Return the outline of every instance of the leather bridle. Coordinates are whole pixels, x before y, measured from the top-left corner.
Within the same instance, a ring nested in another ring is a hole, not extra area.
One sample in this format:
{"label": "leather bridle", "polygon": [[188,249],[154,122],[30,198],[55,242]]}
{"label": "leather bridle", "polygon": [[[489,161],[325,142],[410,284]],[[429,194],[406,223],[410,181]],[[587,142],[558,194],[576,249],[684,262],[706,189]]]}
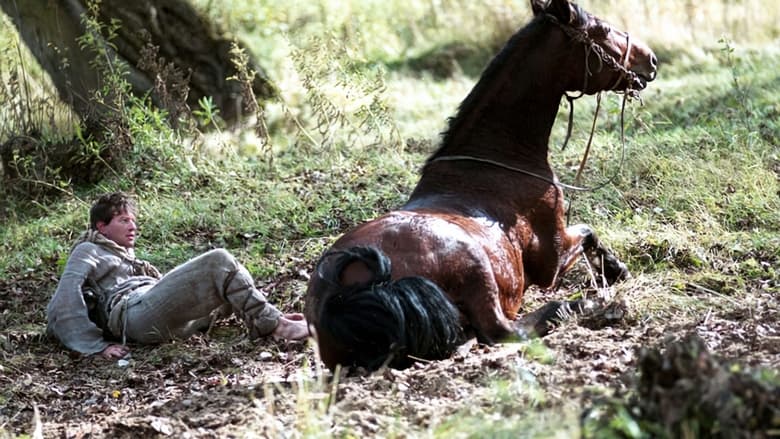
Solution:
{"label": "leather bridle", "polygon": [[627,87],[622,92],[627,93],[633,92],[638,93],[639,92],[631,87],[637,81],[638,75],[629,69],[628,65],[632,48],[630,34],[626,32],[626,47],[619,61],[605,51],[603,47],[592,39],[585,30],[571,26],[567,24],[563,24],[554,16],[547,14],[546,17],[549,21],[555,24],[568,36],[573,40],[582,44],[585,51],[585,64],[584,79],[581,93],[577,98],[583,95],[586,91],[588,83],[588,79],[593,73],[590,68],[590,57],[591,53],[595,53],[598,57],[599,65],[597,72],[601,71],[605,65],[612,70],[619,73],[619,77],[608,90],[614,90],[621,80],[625,79],[627,83]]}
{"label": "leather bridle", "polygon": [[[576,96],[565,95],[569,103],[570,110],[566,137],[561,149],[565,149],[571,136],[574,110],[573,101],[583,96],[587,90],[588,79],[593,73],[590,68],[590,53],[596,53],[599,64],[598,72],[606,66],[620,74],[610,90],[621,93],[615,89],[622,80],[626,80],[627,86],[622,92],[624,96],[621,111],[621,137],[622,149],[620,165],[614,175],[598,185],[591,187],[584,187],[566,184],[558,181],[555,177],[551,178],[489,159],[465,155],[453,155],[434,158],[431,162],[444,161],[470,161],[488,164],[505,169],[534,177],[564,189],[576,191],[592,191],[600,189],[613,182],[622,166],[625,155],[624,117],[626,99],[631,98],[639,98],[639,90],[634,89],[632,85],[637,82],[638,75],[629,69],[628,65],[632,48],[630,34],[626,33],[626,48],[619,61],[605,51],[603,47],[594,41],[585,30],[573,27],[567,24],[562,24],[554,15],[546,14],[546,18],[561,28],[565,34],[573,40],[583,44],[585,52],[585,71],[582,91]],[[601,97],[600,92],[597,96],[597,106],[588,142],[574,182],[578,183],[588,157],[600,106]]]}
{"label": "leather bridle", "polygon": [[[633,88],[634,83],[638,82],[638,75],[629,69],[629,61],[633,46],[631,40],[630,34],[626,31],[626,46],[619,61],[605,51],[603,47],[592,39],[584,29],[575,28],[567,24],[563,24],[554,16],[547,14],[546,18],[561,28],[565,34],[575,41],[582,43],[585,51],[585,70],[582,90],[579,95],[575,96],[564,93],[569,104],[569,116],[566,137],[560,150],[565,149],[571,136],[574,116],[574,101],[585,94],[588,83],[588,79],[593,73],[590,68],[590,53],[597,53],[599,64],[598,73],[606,66],[619,74],[613,85],[607,89],[618,93],[622,92],[615,89],[622,80],[626,81],[626,87],[623,91],[623,101],[621,107],[621,140],[622,148],[620,164],[617,170],[612,176],[596,186],[579,188],[576,190],[589,191],[597,190],[613,182],[619,173],[625,157],[625,146],[624,123],[625,105],[628,98],[639,98],[639,90]],[[578,184],[588,158],[601,103],[601,94],[600,91],[597,95],[597,104],[588,141],[574,181]]]}

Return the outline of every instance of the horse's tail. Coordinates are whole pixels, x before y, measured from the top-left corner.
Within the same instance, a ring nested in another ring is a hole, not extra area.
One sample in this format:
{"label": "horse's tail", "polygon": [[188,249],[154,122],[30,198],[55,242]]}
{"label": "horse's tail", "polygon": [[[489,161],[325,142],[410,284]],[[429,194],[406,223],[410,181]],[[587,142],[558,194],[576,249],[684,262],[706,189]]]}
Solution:
{"label": "horse's tail", "polygon": [[[448,358],[464,340],[457,309],[437,285],[423,277],[409,277],[392,281],[390,277],[391,265],[389,258],[380,250],[374,247],[354,247],[326,253],[320,261],[315,274],[323,280],[324,288],[320,303],[317,328],[321,352],[325,349],[338,349],[342,353],[337,363],[347,366],[359,366],[372,371],[384,366],[404,368],[412,364],[416,359],[433,360]],[[350,285],[341,284],[341,274],[351,263],[362,262],[368,269],[371,278],[366,282]],[[334,346],[323,346],[326,340]],[[327,364],[332,368],[336,364]]]}

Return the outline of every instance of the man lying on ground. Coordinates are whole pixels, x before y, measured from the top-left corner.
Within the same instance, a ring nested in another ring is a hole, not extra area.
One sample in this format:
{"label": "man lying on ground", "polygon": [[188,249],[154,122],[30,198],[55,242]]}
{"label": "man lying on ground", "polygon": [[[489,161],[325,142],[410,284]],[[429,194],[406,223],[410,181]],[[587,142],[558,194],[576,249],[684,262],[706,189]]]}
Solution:
{"label": "man lying on ground", "polygon": [[284,314],[266,300],[263,294],[255,288],[251,274],[228,251],[221,249],[209,251],[178,266],[163,276],[154,266],[135,257],[134,248],[138,232],[135,201],[122,191],[101,196],[90,210],[90,229],[80,236],[72,249],[57,288],[47,308],[48,332],[70,349],[86,354],[100,353],[105,359],[119,359],[130,353],[125,341],[154,345],[175,338],[186,338],[198,331],[208,328],[214,315],[232,311],[245,321],[251,339],[269,335],[284,339],[296,340],[308,337],[308,327],[301,313]]}

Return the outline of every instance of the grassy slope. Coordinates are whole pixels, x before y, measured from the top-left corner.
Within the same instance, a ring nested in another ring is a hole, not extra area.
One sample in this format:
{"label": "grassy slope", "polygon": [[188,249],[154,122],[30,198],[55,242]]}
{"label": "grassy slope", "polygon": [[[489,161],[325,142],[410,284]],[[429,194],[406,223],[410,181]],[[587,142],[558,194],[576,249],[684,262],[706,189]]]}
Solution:
{"label": "grassy slope", "polygon": [[[72,238],[85,224],[86,200],[115,186],[139,192],[143,230],[139,254],[165,269],[214,245],[234,251],[260,281],[285,275],[295,280],[287,290],[274,292],[274,299],[287,308],[300,309],[305,272],[327,244],[349,226],[400,204],[413,186],[419,164],[435,146],[437,136],[474,79],[468,64],[445,80],[407,70],[398,62],[459,41],[477,48],[465,51],[479,61],[500,36],[467,31],[486,21],[497,35],[527,16],[526,4],[491,2],[488,9],[468,10],[472,2],[454,2],[461,10],[434,3],[354,2],[346,11],[325,1],[305,9],[285,10],[258,0],[234,6],[216,1],[210,13],[249,42],[280,83],[286,104],[269,107],[275,149],[273,163],[252,157],[253,145],[239,136],[229,136],[219,148],[229,152],[218,156],[181,150],[179,154],[192,156],[198,173],[161,174],[147,182],[108,179],[100,187],[68,189],[69,194],[34,205],[11,200],[12,214],[2,220],[0,231],[0,279],[36,277],[41,304],[51,292]],[[660,318],[670,313],[690,313],[713,303],[690,293],[693,285],[735,301],[758,289],[778,294],[780,258],[780,75],[780,56],[766,44],[773,30],[755,33],[728,58],[717,38],[721,32],[747,38],[738,27],[749,21],[764,30],[763,20],[777,16],[777,6],[750,1],[745,10],[754,12],[742,22],[717,28],[720,16],[713,3],[701,6],[695,44],[677,29],[655,36],[650,30],[673,22],[673,2],[656,2],[658,17],[638,24],[613,1],[582,2],[593,11],[612,10],[611,21],[625,22],[658,49],[662,64],[658,79],[643,95],[645,105],[628,108],[626,158],[615,186],[574,197],[574,220],[592,224],[629,264],[651,295],[641,295],[633,309],[646,318]],[[346,124],[329,123],[320,131],[310,122],[323,113],[301,86],[302,65],[294,61],[290,50],[311,51],[311,35],[334,35],[317,40],[336,54],[309,58],[318,89],[345,110]],[[618,100],[608,99],[600,122],[586,179],[597,182],[610,175],[619,161]],[[589,99],[577,103],[577,127],[571,148],[551,158],[564,181],[570,181],[585,142],[593,102]],[[359,96],[380,96],[387,121],[367,134],[360,127]],[[4,331],[39,331],[43,326],[43,309],[33,314],[33,322],[18,318],[11,293],[2,292],[9,310],[0,319]],[[470,430],[469,424],[484,425],[468,417],[442,421],[440,432]],[[559,144],[566,124],[564,107],[552,141]],[[376,66],[391,66],[381,77],[386,91],[376,91]],[[307,127],[305,133],[295,128],[291,113]],[[446,55],[431,68],[449,68]],[[372,144],[377,136],[386,141],[380,145]],[[344,72],[331,66],[356,69]],[[707,28],[706,13],[713,14]]]}

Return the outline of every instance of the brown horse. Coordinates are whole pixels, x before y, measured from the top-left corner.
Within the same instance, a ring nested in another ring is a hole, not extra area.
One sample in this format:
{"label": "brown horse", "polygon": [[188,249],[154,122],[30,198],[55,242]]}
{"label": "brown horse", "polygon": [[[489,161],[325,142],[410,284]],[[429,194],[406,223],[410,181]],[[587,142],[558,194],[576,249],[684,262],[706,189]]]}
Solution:
{"label": "brown horse", "polygon": [[426,161],[420,180],[407,203],[399,209],[357,227],[342,236],[321,259],[308,285],[305,315],[314,328],[322,360],[332,370],[337,364],[375,369],[387,365],[402,369],[417,359],[445,359],[466,339],[475,335],[481,342],[493,343],[534,333],[540,336],[548,332],[548,322],[561,304],[555,301],[525,316],[518,317],[525,289],[532,284],[548,289],[584,253],[609,284],[629,275],[626,267],[601,244],[588,225],[565,226],[563,192],[548,162],[548,140],[561,99],[567,90],[592,94],[606,90],[635,93],[656,77],[656,57],[647,46],[565,0],[531,0],[534,19],[511,38],[499,54],[494,58],[450,122],[439,149]]}

